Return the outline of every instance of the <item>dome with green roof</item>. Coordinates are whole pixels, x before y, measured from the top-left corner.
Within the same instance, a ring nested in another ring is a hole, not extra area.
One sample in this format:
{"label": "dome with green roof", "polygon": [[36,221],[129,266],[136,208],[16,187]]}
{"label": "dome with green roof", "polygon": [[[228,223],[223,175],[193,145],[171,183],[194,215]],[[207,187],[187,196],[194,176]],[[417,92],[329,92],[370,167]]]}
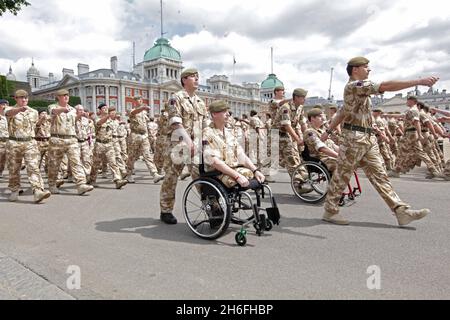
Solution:
{"label": "dome with green roof", "polygon": [[277,78],[275,74],[269,74],[268,78],[261,83],[261,88],[262,90],[267,89],[273,89],[278,86],[283,86],[284,88],[284,84]]}
{"label": "dome with green roof", "polygon": [[161,38],[157,39],[154,46],[145,53],[144,60],[145,61],[157,60],[158,59],[163,58],[176,61],[181,63],[181,56],[179,52],[171,46],[169,40],[164,38]]}

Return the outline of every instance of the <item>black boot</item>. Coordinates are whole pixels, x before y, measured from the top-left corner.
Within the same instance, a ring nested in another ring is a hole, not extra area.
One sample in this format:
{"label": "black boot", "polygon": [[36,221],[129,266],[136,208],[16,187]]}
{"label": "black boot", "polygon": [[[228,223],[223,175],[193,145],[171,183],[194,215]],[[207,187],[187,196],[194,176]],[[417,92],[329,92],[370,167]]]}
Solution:
{"label": "black boot", "polygon": [[167,224],[177,224],[177,219],[175,217],[172,213],[161,213],[160,217],[161,221],[165,222]]}

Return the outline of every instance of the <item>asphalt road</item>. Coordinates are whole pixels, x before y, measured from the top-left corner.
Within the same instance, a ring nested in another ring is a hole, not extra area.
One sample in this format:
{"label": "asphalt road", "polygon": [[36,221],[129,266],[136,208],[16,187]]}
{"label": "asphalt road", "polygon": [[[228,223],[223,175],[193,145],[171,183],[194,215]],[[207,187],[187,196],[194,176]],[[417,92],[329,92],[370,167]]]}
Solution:
{"label": "asphalt road", "polygon": [[[258,238],[250,228],[247,246],[238,248],[233,238],[238,227],[231,225],[229,232],[216,241],[208,241],[198,238],[189,230],[182,217],[180,204],[181,194],[189,181],[179,183],[177,203],[175,214],[180,222],[176,225],[165,225],[159,221],[159,186],[150,180],[142,162],[137,162],[136,184],[128,185],[122,190],[116,190],[108,180],[99,178],[100,188],[85,196],[78,196],[73,185],[65,183],[62,194],[50,197],[44,204],[34,205],[29,188],[16,204],[8,202],[7,181],[0,179],[0,299],[264,299],[450,299],[450,197],[450,182],[424,180],[425,168],[419,168],[399,179],[393,180],[394,188],[403,200],[415,207],[426,207],[432,209],[432,214],[406,228],[397,228],[395,217],[360,171],[363,193],[354,204],[342,209],[342,214],[352,222],[349,226],[337,226],[321,221],[323,209],[320,205],[306,205],[294,197],[285,170],[276,176],[278,182],[271,184],[280,208],[282,219],[280,225]],[[368,279],[380,289],[368,289]],[[68,284],[74,275],[79,275],[74,270],[80,271],[80,277]],[[81,289],[73,288],[79,279]]]}

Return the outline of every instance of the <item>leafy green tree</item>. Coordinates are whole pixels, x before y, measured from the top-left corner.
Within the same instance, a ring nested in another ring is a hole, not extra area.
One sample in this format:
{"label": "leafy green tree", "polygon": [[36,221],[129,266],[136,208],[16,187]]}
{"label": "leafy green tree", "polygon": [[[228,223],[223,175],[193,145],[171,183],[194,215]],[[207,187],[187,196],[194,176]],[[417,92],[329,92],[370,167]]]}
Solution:
{"label": "leafy green tree", "polygon": [[18,11],[20,11],[21,10],[23,6],[27,6],[31,5],[25,0],[0,0],[0,16],[2,16],[6,11],[10,11],[12,14],[17,15]]}

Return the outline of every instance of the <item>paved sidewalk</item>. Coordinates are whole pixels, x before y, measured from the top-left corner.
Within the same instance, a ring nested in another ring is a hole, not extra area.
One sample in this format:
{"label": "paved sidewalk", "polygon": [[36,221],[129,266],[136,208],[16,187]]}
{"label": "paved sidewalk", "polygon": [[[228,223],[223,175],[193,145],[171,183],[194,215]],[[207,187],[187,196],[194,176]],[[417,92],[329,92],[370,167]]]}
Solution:
{"label": "paved sidewalk", "polygon": [[74,298],[59,288],[13,259],[0,252],[0,300],[73,300]]}

